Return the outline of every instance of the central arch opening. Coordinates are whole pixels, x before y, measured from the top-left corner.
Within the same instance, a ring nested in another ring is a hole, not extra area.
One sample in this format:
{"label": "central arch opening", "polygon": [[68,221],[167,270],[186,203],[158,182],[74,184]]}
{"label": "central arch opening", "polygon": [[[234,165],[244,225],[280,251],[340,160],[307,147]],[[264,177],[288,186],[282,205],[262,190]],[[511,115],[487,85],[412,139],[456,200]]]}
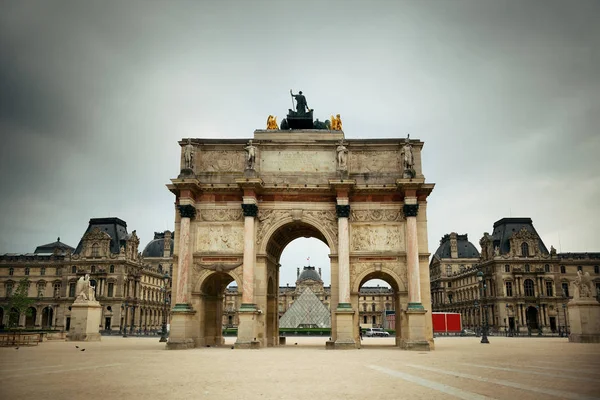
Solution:
{"label": "central arch opening", "polygon": [[289,346],[306,345],[324,346],[331,336],[332,317],[331,312],[332,295],[331,284],[332,279],[330,255],[331,251],[327,238],[319,229],[307,222],[293,221],[282,226],[273,232],[268,241],[265,254],[267,282],[266,317],[266,346],[285,345]]}

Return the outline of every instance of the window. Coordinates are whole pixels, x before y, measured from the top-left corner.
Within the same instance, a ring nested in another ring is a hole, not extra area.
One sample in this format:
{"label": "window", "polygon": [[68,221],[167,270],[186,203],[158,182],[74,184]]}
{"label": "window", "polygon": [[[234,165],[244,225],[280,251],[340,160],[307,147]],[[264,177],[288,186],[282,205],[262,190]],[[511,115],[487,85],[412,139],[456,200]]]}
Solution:
{"label": "window", "polygon": [[521,246],[521,254],[523,257],[527,257],[529,254],[529,247],[527,243],[525,241]]}
{"label": "window", "polygon": [[95,266],[91,266],[91,273],[95,273],[96,271],[96,267]]}
{"label": "window", "polygon": [[506,273],[510,272],[510,265],[505,265],[504,268]]}
{"label": "window", "polygon": [[529,296],[531,297],[535,296],[534,291],[534,284],[532,280],[530,279],[526,279],[524,282],[524,292],[525,296]]}
{"label": "window", "polygon": [[14,268],[12,267],[10,268],[9,269],[9,275],[12,276],[14,275]]}
{"label": "window", "polygon": [[31,268],[27,267],[25,269],[25,274],[27,277],[30,273],[30,269]]}
{"label": "window", "polygon": [[75,283],[70,283],[69,286],[69,297],[75,297],[75,293],[76,285]]}
{"label": "window", "polygon": [[46,269],[45,267],[41,267],[40,271],[40,275],[45,275]]}
{"label": "window", "polygon": [[113,273],[115,272],[115,268],[114,265],[110,265],[109,269],[109,273]]}
{"label": "window", "polygon": [[453,296],[452,294],[448,294],[448,298],[450,304],[451,303],[453,302]]}
{"label": "window", "polygon": [[72,266],[71,271],[72,274],[74,274],[78,271],[76,271],[76,266]]}
{"label": "window", "polygon": [[375,325],[376,325],[376,316],[372,316],[372,324]]}
{"label": "window", "polygon": [[525,272],[530,272],[530,266],[529,264],[525,264]]}
{"label": "window", "polygon": [[363,303],[363,311],[366,312],[367,310],[367,304],[365,303]]}
{"label": "window", "polygon": [[508,281],[505,283],[506,289],[506,295],[507,297],[511,297],[513,296],[512,283],[513,282]]}
{"label": "window", "polygon": [[94,257],[100,257],[100,249],[98,243],[94,243],[92,246],[91,252],[91,256]]}
{"label": "window", "polygon": [[546,294],[548,296],[553,296],[553,282],[551,281],[547,281],[545,282]]}
{"label": "window", "polygon": [[577,271],[582,271],[582,266],[578,266],[577,269]]}
{"label": "window", "polygon": [[60,283],[55,283],[53,286],[53,292],[54,297],[60,297],[60,293],[61,285]]}
{"label": "window", "polygon": [[447,265],[446,268],[446,275],[451,275],[452,271],[452,267],[451,265]]}
{"label": "window", "polygon": [[565,297],[569,297],[569,283],[567,282],[562,282],[561,286],[564,298]]}
{"label": "window", "polygon": [[385,306],[386,311],[392,310],[391,309],[391,307],[390,303],[386,303]]}
{"label": "window", "polygon": [[464,265],[460,265],[459,269],[461,273],[462,272],[463,272],[465,268],[465,266]]}
{"label": "window", "polygon": [[108,283],[108,292],[107,296],[109,297],[113,297],[114,295],[114,283]]}
{"label": "window", "polygon": [[450,288],[452,287],[452,282],[447,282],[447,287]]}
{"label": "window", "polygon": [[366,323],[367,325],[367,316],[365,315],[363,319],[365,325]]}
{"label": "window", "polygon": [[563,275],[564,274],[566,273],[566,269],[564,265],[561,265],[560,267],[560,271]]}
{"label": "window", "polygon": [[550,267],[547,263],[544,267],[544,271],[547,273],[551,272],[550,271]]}
{"label": "window", "polygon": [[597,264],[595,267],[594,265],[594,272],[595,274],[599,274],[600,272],[600,268]]}
{"label": "window", "polygon": [[8,296],[12,295],[13,285],[13,283],[12,282],[8,282],[6,285],[6,292],[7,296]]}
{"label": "window", "polygon": [[372,300],[375,300],[375,296],[372,296]]}
{"label": "window", "polygon": [[62,269],[60,268],[56,268],[55,270],[55,274],[56,276],[60,276],[62,272]]}

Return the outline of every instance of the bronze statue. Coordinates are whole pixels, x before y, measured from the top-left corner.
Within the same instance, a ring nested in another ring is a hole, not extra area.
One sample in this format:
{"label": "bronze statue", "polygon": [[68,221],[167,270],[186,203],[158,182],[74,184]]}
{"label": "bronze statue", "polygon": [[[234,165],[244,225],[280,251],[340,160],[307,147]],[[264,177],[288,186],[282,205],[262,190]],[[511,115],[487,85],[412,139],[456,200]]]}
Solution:
{"label": "bronze statue", "polygon": [[305,97],[300,90],[298,94],[296,94],[296,95],[292,93],[292,89],[290,89],[290,93],[292,97],[296,100],[296,112],[299,114],[304,114],[311,111],[308,107],[307,102]]}
{"label": "bronze statue", "polygon": [[277,122],[277,117],[272,115],[269,115],[267,119],[267,124],[266,129],[269,130],[279,130],[279,128]]}

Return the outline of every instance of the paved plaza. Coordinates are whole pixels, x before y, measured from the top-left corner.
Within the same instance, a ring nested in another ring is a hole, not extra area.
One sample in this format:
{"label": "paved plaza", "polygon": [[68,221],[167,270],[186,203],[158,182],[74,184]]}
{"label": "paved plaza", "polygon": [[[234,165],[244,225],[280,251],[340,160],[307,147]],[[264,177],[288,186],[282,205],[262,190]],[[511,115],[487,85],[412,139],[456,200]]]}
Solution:
{"label": "paved plaza", "polygon": [[490,345],[482,345],[476,337],[436,338],[436,350],[431,352],[411,352],[392,348],[392,338],[364,338],[362,349],[351,351],[325,351],[323,338],[289,338],[285,347],[256,350],[231,350],[234,338],[228,338],[226,347],[167,352],[157,338],[139,338],[103,337],[101,342],[46,342],[34,347],[0,348],[0,399],[7,399],[149,399],[362,399],[425,399],[442,398],[523,400],[549,398],[577,399],[600,398],[600,345],[573,344],[562,338],[520,338],[490,337]]}

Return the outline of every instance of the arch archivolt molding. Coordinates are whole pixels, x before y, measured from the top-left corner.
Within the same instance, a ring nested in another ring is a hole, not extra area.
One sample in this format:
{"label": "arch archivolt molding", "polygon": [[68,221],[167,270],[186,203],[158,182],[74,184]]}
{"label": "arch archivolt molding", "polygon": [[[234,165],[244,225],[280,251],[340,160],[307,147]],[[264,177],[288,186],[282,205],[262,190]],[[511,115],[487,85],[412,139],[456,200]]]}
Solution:
{"label": "arch archivolt molding", "polygon": [[337,217],[334,210],[287,210],[267,209],[258,211],[258,225],[256,237],[257,248],[257,252],[261,254],[266,254],[269,240],[276,231],[283,226],[294,221],[300,221],[312,226],[320,232],[325,238],[330,249],[331,254],[337,254],[338,233],[337,228]]}
{"label": "arch archivolt molding", "polygon": [[350,269],[351,287],[352,293],[359,293],[361,281],[368,275],[375,272],[379,272],[389,275],[396,283],[399,292],[408,292],[408,287],[407,268],[406,264],[398,262],[388,262],[384,263],[380,262],[351,262]]}
{"label": "arch archivolt molding", "polygon": [[199,264],[195,263],[193,266],[194,274],[192,288],[192,294],[203,294],[201,289],[205,281],[213,274],[219,272],[225,273],[233,278],[237,284],[238,288],[242,288],[242,280],[241,278],[243,269],[241,264],[231,264],[229,269],[216,266],[218,264]]}

